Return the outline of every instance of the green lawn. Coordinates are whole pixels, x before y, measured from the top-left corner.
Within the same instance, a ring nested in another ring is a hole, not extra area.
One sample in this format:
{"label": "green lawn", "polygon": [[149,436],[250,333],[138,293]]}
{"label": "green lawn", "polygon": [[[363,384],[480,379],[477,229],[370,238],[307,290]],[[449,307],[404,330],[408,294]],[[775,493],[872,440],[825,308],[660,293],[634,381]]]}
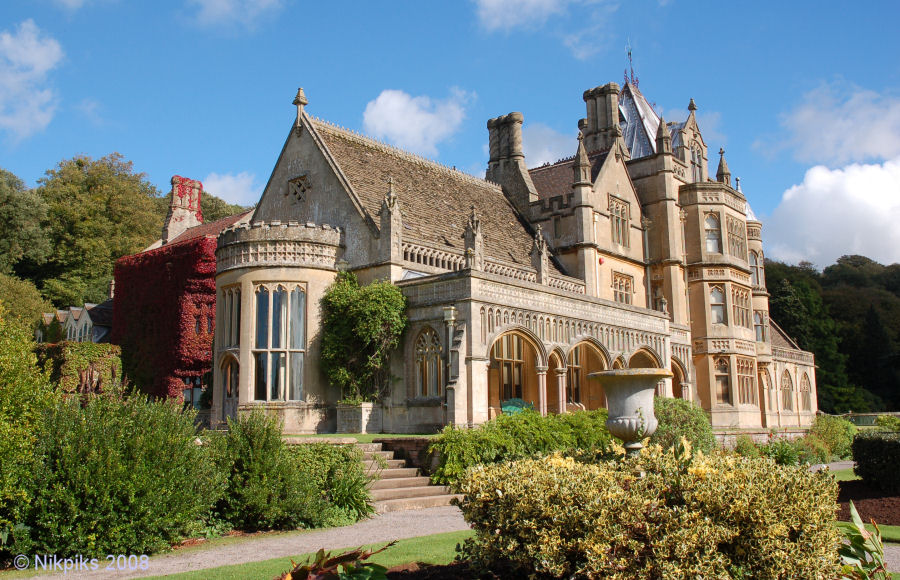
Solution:
{"label": "green lawn", "polygon": [[436,433],[422,434],[380,434],[340,433],[335,433],[333,434],[311,434],[289,435],[284,435],[284,437],[313,438],[354,438],[360,443],[372,443],[375,439],[394,438],[427,438],[434,437]]}
{"label": "green lawn", "polygon": [[852,468],[848,468],[850,469],[836,470],[831,472],[834,476],[836,481],[840,482],[843,481],[851,481],[860,479],[854,472]]}
{"label": "green lawn", "polygon": [[[885,543],[900,544],[900,526],[892,525],[883,525],[879,524],[878,527],[881,533],[883,542]],[[837,522],[839,528],[843,534],[849,529],[854,529],[853,524],[849,522]],[[867,530],[874,531],[872,524],[865,524]]]}
{"label": "green lawn", "polygon": [[[435,564],[447,564],[455,558],[455,546],[475,533],[471,531],[458,531],[398,541],[396,545],[368,560],[389,567],[409,562],[423,562]],[[257,578],[273,578],[291,568],[291,560],[299,564],[315,554],[303,554],[294,556],[279,558],[239,565],[224,566],[215,568],[166,576],[166,578],[182,580],[203,580],[214,577],[218,580],[239,580]],[[364,546],[370,549],[381,548],[386,542]],[[345,550],[332,550],[336,554]]]}

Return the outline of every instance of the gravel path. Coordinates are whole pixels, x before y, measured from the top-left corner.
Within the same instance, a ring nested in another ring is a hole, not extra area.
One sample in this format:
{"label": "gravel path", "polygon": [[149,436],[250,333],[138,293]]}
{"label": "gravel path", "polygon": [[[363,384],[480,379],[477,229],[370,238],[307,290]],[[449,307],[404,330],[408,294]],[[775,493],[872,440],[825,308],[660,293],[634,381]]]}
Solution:
{"label": "gravel path", "polygon": [[329,550],[357,547],[361,545],[469,529],[456,505],[426,509],[391,512],[346,527],[252,538],[212,548],[173,552],[151,557],[147,572],[123,572],[112,575],[104,571],[61,574],[42,574],[34,578],[98,579],[103,578],[122,579],[164,575],[236,564],[241,564],[281,557],[285,558],[285,570],[288,565],[290,556],[314,552],[322,548]]}

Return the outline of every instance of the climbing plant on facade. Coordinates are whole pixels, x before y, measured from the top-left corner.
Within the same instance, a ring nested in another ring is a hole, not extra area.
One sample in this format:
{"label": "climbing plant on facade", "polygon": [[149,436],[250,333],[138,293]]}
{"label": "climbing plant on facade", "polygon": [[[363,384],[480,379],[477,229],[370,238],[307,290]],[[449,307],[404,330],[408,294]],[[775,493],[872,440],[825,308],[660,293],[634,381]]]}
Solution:
{"label": "climbing plant on facade", "polygon": [[379,281],[362,287],[353,273],[341,272],[322,297],[323,323],[322,346],[320,364],[330,383],[341,389],[342,399],[348,402],[377,401],[386,393],[390,381],[389,362],[390,353],[399,345],[401,336],[407,324],[406,300],[399,289],[388,281]]}

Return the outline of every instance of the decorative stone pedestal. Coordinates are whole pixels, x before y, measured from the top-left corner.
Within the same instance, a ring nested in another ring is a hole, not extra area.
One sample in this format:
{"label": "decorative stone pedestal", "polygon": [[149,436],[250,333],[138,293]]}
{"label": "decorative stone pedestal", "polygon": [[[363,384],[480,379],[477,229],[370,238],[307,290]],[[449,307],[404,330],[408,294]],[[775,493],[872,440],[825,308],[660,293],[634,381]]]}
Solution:
{"label": "decorative stone pedestal", "polygon": [[341,404],[337,405],[337,433],[382,433],[382,409],[380,404],[368,402],[357,405],[347,405]]}
{"label": "decorative stone pedestal", "polygon": [[654,412],[654,396],[657,384],[662,380],[673,376],[672,372],[659,368],[641,368],[604,371],[588,374],[589,379],[598,380],[603,388],[607,398],[608,414],[607,426],[611,434],[623,440],[627,455],[636,455],[643,446],[641,441],[654,433],[658,425]]}

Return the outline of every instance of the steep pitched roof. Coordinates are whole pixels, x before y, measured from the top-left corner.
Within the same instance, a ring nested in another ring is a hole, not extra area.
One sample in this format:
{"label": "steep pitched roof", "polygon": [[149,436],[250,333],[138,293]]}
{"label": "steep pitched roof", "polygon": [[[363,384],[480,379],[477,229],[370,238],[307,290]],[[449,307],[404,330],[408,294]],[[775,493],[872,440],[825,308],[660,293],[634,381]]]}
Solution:
{"label": "steep pitched roof", "polygon": [[166,245],[170,245],[184,242],[206,236],[217,236],[225,229],[235,224],[254,210],[250,209],[238,214],[226,217],[212,222],[204,223],[186,230],[179,235]]}
{"label": "steep pitched roof", "polygon": [[630,83],[626,83],[619,93],[619,104],[620,114],[624,119],[620,123],[625,143],[633,159],[654,155],[656,151],[655,137],[659,128],[660,118],[638,88]]}
{"label": "steep pitched roof", "polygon": [[95,326],[112,326],[113,308],[113,299],[108,299],[102,303],[94,305],[88,309],[91,319]]}
{"label": "steep pitched roof", "polygon": [[[558,161],[553,164],[549,164],[529,169],[529,173],[540,198],[545,199],[570,193],[574,177],[573,168],[575,156]],[[589,152],[588,157],[591,167],[591,180],[595,180],[610,150]]]}
{"label": "steep pitched roof", "polygon": [[464,248],[462,236],[473,205],[481,221],[486,257],[529,266],[533,234],[497,185],[375,141],[309,116],[309,123],[319,136],[369,215],[376,219],[388,187],[388,178],[392,178],[394,191],[400,204],[404,237],[459,252]]}
{"label": "steep pitched roof", "polygon": [[770,334],[770,339],[773,346],[776,347],[794,350],[802,350],[787,334],[784,330],[779,327],[772,319],[769,319],[771,331]]}

